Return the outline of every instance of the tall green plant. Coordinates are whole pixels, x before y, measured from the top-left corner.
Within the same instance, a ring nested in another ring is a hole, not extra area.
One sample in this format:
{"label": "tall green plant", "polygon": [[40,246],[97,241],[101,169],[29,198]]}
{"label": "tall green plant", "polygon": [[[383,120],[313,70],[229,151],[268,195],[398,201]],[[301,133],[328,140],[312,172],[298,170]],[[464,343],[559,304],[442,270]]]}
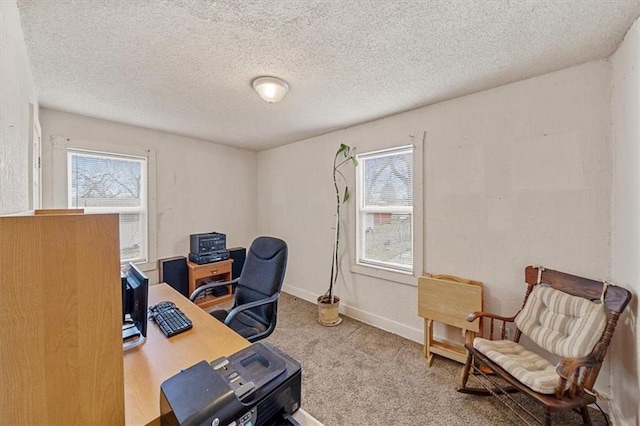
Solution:
{"label": "tall green plant", "polygon": [[[331,271],[331,276],[329,288],[324,296],[330,298],[330,303],[334,303],[334,290],[340,271],[339,250],[340,236],[341,206],[348,201],[350,197],[350,193],[346,178],[340,169],[346,165],[351,164],[355,167],[358,163],[354,156],[355,149],[345,144],[341,144],[336,153],[334,158],[333,171],[333,180],[336,198],[335,229],[333,251]],[[344,190],[341,198],[340,184],[344,185]]]}

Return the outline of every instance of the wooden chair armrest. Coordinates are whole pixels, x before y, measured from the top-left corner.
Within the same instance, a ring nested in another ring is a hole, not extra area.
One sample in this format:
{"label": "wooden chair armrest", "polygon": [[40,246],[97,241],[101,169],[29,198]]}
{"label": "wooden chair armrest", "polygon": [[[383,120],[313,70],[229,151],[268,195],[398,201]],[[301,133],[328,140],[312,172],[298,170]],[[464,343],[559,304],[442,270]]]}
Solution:
{"label": "wooden chair armrest", "polygon": [[584,357],[578,358],[562,358],[558,363],[556,367],[556,371],[563,379],[568,380],[580,367],[591,367],[595,366],[599,364],[597,357],[593,353]]}
{"label": "wooden chair armrest", "polygon": [[506,322],[512,322],[515,320],[515,316],[509,317],[505,317],[490,313],[481,311],[476,311],[478,312],[473,312],[468,314],[466,318],[467,322],[471,322],[478,318],[488,318],[495,319]]}
{"label": "wooden chair armrest", "polygon": [[[481,322],[483,318],[487,318],[490,320],[489,325],[489,340],[494,340],[494,332],[495,326],[494,321],[501,321],[501,325],[498,331],[501,340],[505,340],[507,328],[506,325],[508,323],[513,323],[515,319],[515,316],[509,317],[505,317],[498,315],[486,312],[480,311],[476,311],[468,314],[466,318],[467,321],[471,322],[479,318]],[[519,330],[516,329],[516,333],[514,336],[514,341],[518,341],[520,334]]]}
{"label": "wooden chair armrest", "polygon": [[[601,363],[601,359],[604,355],[606,349],[605,345],[597,344],[593,351],[587,356],[578,358],[566,357],[561,359],[556,366],[556,371],[560,377],[560,381],[556,389],[556,397],[561,399],[565,391],[567,382],[570,384],[568,392],[572,398],[575,394],[581,394],[585,388],[591,390],[594,384]],[[583,373],[581,375],[581,369],[585,369]]]}

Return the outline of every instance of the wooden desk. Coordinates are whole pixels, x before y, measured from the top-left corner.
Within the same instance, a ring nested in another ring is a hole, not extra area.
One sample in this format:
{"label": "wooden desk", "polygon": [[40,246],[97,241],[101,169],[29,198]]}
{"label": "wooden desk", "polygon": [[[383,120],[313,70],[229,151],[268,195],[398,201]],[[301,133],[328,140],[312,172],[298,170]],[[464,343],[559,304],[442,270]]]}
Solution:
{"label": "wooden desk", "polygon": [[164,300],[173,301],[192,321],[194,326],[191,330],[167,339],[154,323],[148,323],[147,340],[140,346],[129,351],[124,354],[125,417],[126,425],[160,425],[160,386],[162,382],[180,371],[202,360],[211,361],[222,356],[228,356],[250,345],[250,343],[181,295],[167,284],[160,284],[149,287],[149,306]]}

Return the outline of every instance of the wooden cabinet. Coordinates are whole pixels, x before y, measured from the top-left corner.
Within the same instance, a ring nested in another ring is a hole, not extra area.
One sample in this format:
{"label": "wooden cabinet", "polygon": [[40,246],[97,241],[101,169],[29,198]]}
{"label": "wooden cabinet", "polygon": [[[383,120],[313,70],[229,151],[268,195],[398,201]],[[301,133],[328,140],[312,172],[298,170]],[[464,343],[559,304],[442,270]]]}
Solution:
{"label": "wooden cabinet", "polygon": [[119,222],[117,214],[86,215],[82,214],[45,214],[0,217],[0,327],[3,333],[0,348],[0,381],[4,389],[0,394],[0,411],[3,424],[99,424],[124,425],[124,387],[122,343],[122,301],[119,250]]}
{"label": "wooden cabinet", "polygon": [[[221,282],[226,281],[231,281],[232,277],[232,266],[233,260],[230,259],[201,265],[191,262],[187,262],[189,274],[189,294],[193,293],[196,288],[204,284],[209,280]],[[208,307],[229,301],[233,299],[232,289],[232,285],[226,285],[228,294],[217,297],[212,294],[207,294],[196,299],[195,303],[202,308]]]}

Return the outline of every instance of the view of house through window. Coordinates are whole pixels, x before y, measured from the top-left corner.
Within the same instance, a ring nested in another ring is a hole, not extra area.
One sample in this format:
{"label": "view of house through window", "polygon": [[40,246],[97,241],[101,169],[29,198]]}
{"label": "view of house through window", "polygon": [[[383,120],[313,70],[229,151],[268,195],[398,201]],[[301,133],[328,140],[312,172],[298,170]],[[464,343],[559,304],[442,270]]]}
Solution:
{"label": "view of house through window", "polygon": [[358,164],[357,251],[357,262],[362,264],[409,272],[413,272],[413,148],[409,146],[395,149],[357,155]]}
{"label": "view of house through window", "polygon": [[128,261],[143,262],[147,261],[147,169],[146,158],[140,157],[76,150],[68,150],[68,207],[73,208],[83,208],[88,213],[120,213],[120,256],[122,262]]}

